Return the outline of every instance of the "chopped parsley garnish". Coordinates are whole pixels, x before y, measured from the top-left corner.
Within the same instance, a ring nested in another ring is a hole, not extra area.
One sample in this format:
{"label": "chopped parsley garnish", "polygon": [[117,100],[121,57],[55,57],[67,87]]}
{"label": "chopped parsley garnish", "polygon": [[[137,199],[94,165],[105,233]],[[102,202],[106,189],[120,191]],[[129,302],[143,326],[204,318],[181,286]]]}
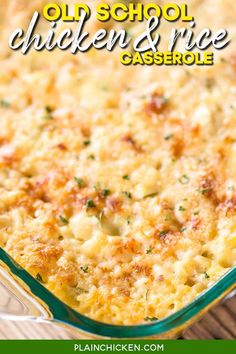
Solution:
{"label": "chopped parsley garnish", "polygon": [[163,104],[168,104],[169,102],[169,98],[165,97],[167,96],[162,96],[162,100]]}
{"label": "chopped parsley garnish", "polygon": [[97,193],[99,190],[101,190],[101,183],[99,182],[97,182],[93,187]]}
{"label": "chopped parsley garnish", "polygon": [[164,221],[170,221],[171,219],[171,215],[166,215],[164,219]]}
{"label": "chopped parsley garnish", "polygon": [[187,210],[182,206],[180,206],[179,209],[179,211],[183,212]]}
{"label": "chopped parsley garnish", "polygon": [[111,191],[108,189],[103,189],[102,192],[102,196],[105,198],[111,194]]}
{"label": "chopped parsley garnish", "polygon": [[230,186],[229,185],[228,190],[233,191],[234,191],[234,186],[232,186],[234,185]]}
{"label": "chopped parsley garnish", "polygon": [[148,322],[149,321],[154,322],[152,321],[156,321],[160,320],[156,317],[146,317],[145,316],[144,321]]}
{"label": "chopped parsley garnish", "polygon": [[144,196],[143,198],[145,199],[149,198],[153,198],[157,196],[158,194],[158,192],[154,192],[156,193],[152,193]]}
{"label": "chopped parsley garnish", "polygon": [[64,217],[65,216],[60,215],[59,218],[62,223],[66,225],[70,224],[69,223],[69,220]]}
{"label": "chopped parsley garnish", "polygon": [[188,184],[190,180],[188,176],[185,174],[179,178],[179,182],[182,184]]}
{"label": "chopped parsley garnish", "polygon": [[141,94],[140,99],[143,100],[147,99],[147,95],[142,95]]}
{"label": "chopped parsley garnish", "polygon": [[169,134],[164,137],[164,138],[166,141],[170,140],[173,136],[173,134]]}
{"label": "chopped parsley garnish", "polygon": [[40,283],[44,283],[42,276],[41,276],[39,272],[36,276],[36,280],[40,282]]}
{"label": "chopped parsley garnish", "polygon": [[80,268],[84,273],[88,273],[89,269],[87,265],[83,265],[85,266],[81,266]]}
{"label": "chopped parsley garnish", "polygon": [[88,146],[92,143],[91,142],[90,140],[85,140],[83,144],[85,145],[83,146]]}
{"label": "chopped parsley garnish", "polygon": [[123,193],[127,198],[132,199],[132,194],[130,192],[126,191],[123,192]]}
{"label": "chopped parsley garnish", "polygon": [[211,188],[207,188],[203,189],[198,189],[198,190],[202,195],[209,194],[207,193],[211,192]]}
{"label": "chopped parsley garnish", "polygon": [[45,120],[52,120],[53,118],[52,114],[53,110],[50,106],[45,106],[46,115],[43,117]]}
{"label": "chopped parsley garnish", "polygon": [[88,293],[88,291],[80,287],[77,287],[77,292],[78,290],[79,294]]}
{"label": "chopped parsley garnish", "polygon": [[207,159],[205,158],[199,158],[197,159],[199,163],[207,163]]}
{"label": "chopped parsley garnish", "polygon": [[124,175],[122,178],[125,180],[130,180],[130,179],[129,175]]}
{"label": "chopped parsley garnish", "polygon": [[205,279],[209,279],[210,277],[206,271],[204,274]]}
{"label": "chopped parsley garnish", "polygon": [[10,103],[9,102],[5,100],[1,100],[0,103],[3,108],[9,108],[10,107]]}
{"label": "chopped parsley garnish", "polygon": [[79,188],[81,188],[85,186],[85,182],[82,178],[76,177],[74,177],[75,180]]}
{"label": "chopped parsley garnish", "polygon": [[159,235],[161,236],[159,237],[164,237],[169,233],[167,231],[163,230],[164,231],[160,231]]}
{"label": "chopped parsley garnish", "polygon": [[187,229],[187,227],[182,227],[180,231],[181,231],[181,233],[185,232]]}
{"label": "chopped parsley garnish", "polygon": [[95,204],[93,200],[91,199],[89,199],[86,203],[86,207],[89,208],[95,208]]}
{"label": "chopped parsley garnish", "polygon": [[88,159],[93,160],[95,160],[95,156],[96,155],[92,154],[88,156]]}
{"label": "chopped parsley garnish", "polygon": [[146,250],[146,254],[151,254],[153,250],[153,248],[150,248]]}
{"label": "chopped parsley garnish", "polygon": [[46,105],[45,110],[48,114],[51,114],[53,111],[52,107],[48,106],[47,107]]}

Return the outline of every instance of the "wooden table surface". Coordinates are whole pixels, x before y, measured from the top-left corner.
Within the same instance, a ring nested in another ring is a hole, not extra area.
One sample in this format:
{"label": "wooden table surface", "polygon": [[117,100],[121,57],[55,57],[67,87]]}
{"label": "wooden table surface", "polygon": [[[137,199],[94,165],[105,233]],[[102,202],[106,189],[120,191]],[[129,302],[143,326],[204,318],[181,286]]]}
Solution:
{"label": "wooden table surface", "polygon": [[[214,308],[210,311],[197,323],[187,330],[183,337],[185,339],[236,339],[236,296],[230,299]],[[0,321],[0,339],[74,339],[75,337],[70,333],[61,328],[52,325],[28,322],[23,323],[23,322],[18,323],[3,320],[5,321]]]}

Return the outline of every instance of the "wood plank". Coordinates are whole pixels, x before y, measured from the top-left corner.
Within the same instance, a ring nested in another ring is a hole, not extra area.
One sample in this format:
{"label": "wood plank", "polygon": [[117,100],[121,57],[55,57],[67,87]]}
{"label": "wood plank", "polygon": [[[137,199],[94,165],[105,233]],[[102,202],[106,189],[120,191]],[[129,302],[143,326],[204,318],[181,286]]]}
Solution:
{"label": "wood plank", "polygon": [[231,299],[225,302],[214,308],[210,311],[196,324],[191,328],[187,330],[183,337],[187,339],[236,339],[236,316],[235,312],[236,308],[236,296]]}

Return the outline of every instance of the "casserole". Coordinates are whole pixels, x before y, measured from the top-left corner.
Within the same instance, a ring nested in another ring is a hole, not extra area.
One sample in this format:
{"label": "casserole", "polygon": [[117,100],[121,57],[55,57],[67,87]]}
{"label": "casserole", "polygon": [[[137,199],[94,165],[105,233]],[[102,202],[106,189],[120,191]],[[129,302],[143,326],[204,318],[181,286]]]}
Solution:
{"label": "casserole", "polygon": [[[0,251],[0,282],[2,287],[4,284],[5,299],[12,297],[17,303],[6,301],[5,305],[1,305],[0,315],[0,319],[7,319],[17,321],[31,321],[52,322],[62,326],[74,332],[77,337],[82,339],[127,338],[140,338],[165,339],[176,338],[193,323],[197,320],[212,306],[223,297],[231,292],[233,296],[236,280],[236,267],[231,270],[209,289],[184,308],[174,314],[163,320],[157,321],[143,325],[133,326],[116,326],[97,322],[83,316],[64,304],[32,277],[9,257],[1,248]],[[9,292],[6,296],[7,288]]]}

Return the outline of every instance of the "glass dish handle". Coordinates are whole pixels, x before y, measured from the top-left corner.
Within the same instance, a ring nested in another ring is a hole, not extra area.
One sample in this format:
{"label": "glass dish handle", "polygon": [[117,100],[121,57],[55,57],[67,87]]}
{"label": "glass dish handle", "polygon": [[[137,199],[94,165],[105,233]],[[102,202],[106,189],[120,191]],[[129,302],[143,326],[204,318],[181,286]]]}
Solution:
{"label": "glass dish handle", "polygon": [[46,307],[44,303],[40,304],[39,299],[36,299],[31,292],[27,287],[20,279],[13,276],[4,263],[0,261],[0,319],[16,320],[20,320],[35,319],[44,321],[50,320],[52,317],[49,310]]}
{"label": "glass dish handle", "polygon": [[[2,319],[19,321],[32,320],[36,320],[39,322],[52,322],[58,325],[74,330],[78,338],[95,338],[99,337],[99,325],[94,321],[80,314],[62,302],[34,278],[18,264],[0,247],[0,320]],[[110,325],[103,325],[111,330]]]}

